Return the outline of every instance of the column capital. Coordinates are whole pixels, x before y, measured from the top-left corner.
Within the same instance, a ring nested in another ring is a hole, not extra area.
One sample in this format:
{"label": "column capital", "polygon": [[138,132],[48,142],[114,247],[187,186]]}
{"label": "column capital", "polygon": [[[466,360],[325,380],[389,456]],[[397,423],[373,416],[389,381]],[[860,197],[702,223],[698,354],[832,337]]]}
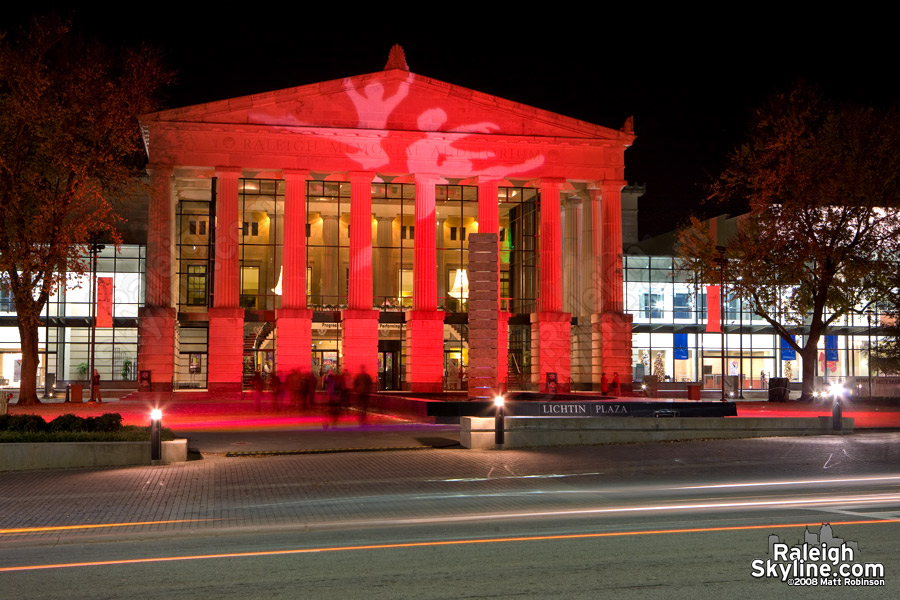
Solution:
{"label": "column capital", "polygon": [[160,177],[172,176],[174,172],[174,166],[166,164],[148,164],[145,168],[146,172],[151,176],[162,176]]}
{"label": "column capital", "polygon": [[604,191],[620,191],[627,185],[627,181],[623,180],[603,180],[599,181],[595,181],[588,185],[588,189],[591,191],[598,190],[602,193]]}
{"label": "column capital", "polygon": [[566,203],[574,206],[583,205],[583,199],[577,195],[573,195],[566,198]]}
{"label": "column capital", "polygon": [[551,187],[551,186],[561,188],[566,184],[566,178],[550,177],[541,177],[538,181],[540,188]]}
{"label": "column capital", "polygon": [[216,176],[220,178],[231,178],[236,179],[240,177],[242,173],[242,167],[226,166],[215,166],[215,172]]}
{"label": "column capital", "polygon": [[305,181],[310,179],[310,171],[307,169],[282,169],[282,176],[284,180]]}
{"label": "column capital", "polygon": [[441,179],[441,175],[432,173],[418,173],[413,173],[414,182],[418,183],[419,181],[426,182],[433,182]]}
{"label": "column capital", "polygon": [[356,171],[348,172],[348,178],[351,183],[370,183],[374,180],[375,176],[375,172]]}
{"label": "column capital", "polygon": [[378,223],[391,222],[393,221],[395,217],[385,216],[377,216],[376,214],[375,218]]}

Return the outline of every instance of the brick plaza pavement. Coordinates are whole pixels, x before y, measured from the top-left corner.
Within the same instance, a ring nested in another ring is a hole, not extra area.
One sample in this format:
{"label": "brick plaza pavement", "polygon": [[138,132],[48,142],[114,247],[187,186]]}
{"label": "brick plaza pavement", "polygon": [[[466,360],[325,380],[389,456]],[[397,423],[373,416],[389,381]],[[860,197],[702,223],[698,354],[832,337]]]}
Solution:
{"label": "brick plaza pavement", "polygon": [[532,510],[563,510],[616,505],[618,494],[672,481],[703,481],[727,472],[729,478],[772,478],[772,457],[791,455],[791,470],[802,473],[821,467],[822,457],[830,457],[828,477],[857,476],[881,473],[898,459],[897,432],[809,438],[781,438],[492,451],[447,449],[229,458],[221,454],[204,455],[201,459],[170,465],[0,473],[0,554],[14,547],[17,540],[50,544],[106,538],[147,537],[226,532],[239,528],[266,531],[298,531],[357,525],[413,523],[420,519],[442,519],[450,515],[480,515]]}

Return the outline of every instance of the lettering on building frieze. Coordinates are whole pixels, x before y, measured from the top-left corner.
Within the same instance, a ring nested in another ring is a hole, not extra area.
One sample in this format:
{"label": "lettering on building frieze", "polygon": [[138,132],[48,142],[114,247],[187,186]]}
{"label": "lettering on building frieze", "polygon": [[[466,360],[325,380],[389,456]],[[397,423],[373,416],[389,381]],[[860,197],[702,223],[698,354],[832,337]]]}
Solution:
{"label": "lettering on building frieze", "polygon": [[[304,139],[293,139],[289,137],[244,137],[237,140],[232,136],[215,138],[213,149],[233,150],[238,146],[243,152],[264,153],[310,154],[327,154],[352,158],[356,157],[402,159],[431,159],[440,160],[453,159],[468,160],[535,161],[542,160],[545,155],[543,149],[505,146],[471,146],[466,144],[462,147],[456,146],[454,142],[434,142],[426,139],[413,142],[401,140],[390,141],[380,140],[345,142],[346,141],[317,139],[313,136],[303,136]],[[181,143],[182,147],[196,145]]]}
{"label": "lettering on building frieze", "polygon": [[[306,154],[316,153],[319,148],[319,143],[313,140],[302,140],[282,138],[272,138],[256,139],[244,138],[242,141],[242,150],[249,152],[301,153]],[[231,149],[235,144],[233,138],[225,138],[222,142],[222,147],[226,149]]]}

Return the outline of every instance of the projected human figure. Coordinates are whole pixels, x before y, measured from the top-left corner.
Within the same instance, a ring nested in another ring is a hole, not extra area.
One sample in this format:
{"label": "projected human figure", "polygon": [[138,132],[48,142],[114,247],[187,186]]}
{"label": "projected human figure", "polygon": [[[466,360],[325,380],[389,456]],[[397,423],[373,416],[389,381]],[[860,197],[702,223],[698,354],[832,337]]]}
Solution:
{"label": "projected human figure", "polygon": [[[377,80],[365,86],[362,94],[355,88],[349,78],[344,80],[344,87],[356,110],[358,127],[369,129],[385,129],[390,116],[396,108],[408,96],[410,85],[414,77],[411,73],[404,81],[400,83],[396,92],[385,99],[385,86]],[[382,167],[390,162],[390,158],[384,148],[381,140],[371,148],[348,154],[348,157],[358,162],[363,169],[372,170]]]}
{"label": "projected human figure", "polygon": [[385,90],[383,85],[380,81],[375,81],[365,86],[362,94],[355,88],[349,78],[344,79],[344,86],[356,109],[358,121],[358,127],[372,129],[385,129],[389,117],[397,106],[407,97],[410,85],[415,76],[410,74],[405,81],[400,83],[396,92],[388,98],[384,98]]}
{"label": "projected human figure", "polygon": [[[439,143],[430,135],[411,144],[407,152],[409,157],[416,157],[420,172],[441,172],[444,163],[451,159],[457,164],[457,170],[470,176],[480,176],[504,177],[514,173],[526,172],[543,164],[545,156],[539,155],[516,165],[496,165],[479,169],[474,167],[473,160],[484,161],[497,158],[493,151],[471,151],[459,146],[468,136],[460,138],[449,144],[453,149],[453,155],[439,150],[443,142]],[[421,131],[438,131],[448,118],[446,112],[441,108],[433,108],[423,112],[418,118],[417,125]],[[457,127],[449,131],[470,133],[474,131],[487,132],[500,129],[492,123],[483,122],[477,124]]]}

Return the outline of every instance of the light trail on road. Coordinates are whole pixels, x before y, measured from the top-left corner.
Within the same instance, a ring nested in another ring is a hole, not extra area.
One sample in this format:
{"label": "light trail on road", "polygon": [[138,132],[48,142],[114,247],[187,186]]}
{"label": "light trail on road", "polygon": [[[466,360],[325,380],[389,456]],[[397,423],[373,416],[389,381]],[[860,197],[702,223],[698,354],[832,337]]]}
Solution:
{"label": "light trail on road", "polygon": [[147,521],[115,523],[67,525],[18,528],[0,529],[0,535],[9,534],[7,535],[27,533],[42,533],[56,531],[78,530],[108,528],[116,528],[134,526],[157,525],[184,523],[192,523],[218,521],[223,519],[181,519],[177,520]]}
{"label": "light trail on road", "polygon": [[[342,546],[228,553],[124,559],[103,561],[0,567],[0,572],[7,572],[137,564],[232,558],[247,558],[271,556],[337,552],[398,549],[405,548],[452,546],[521,542],[534,542],[562,540],[695,533],[706,533],[796,527],[815,527],[821,525],[820,521],[802,523],[753,525],[644,530],[574,534],[547,535],[455,540]],[[832,526],[879,524],[899,523],[900,519],[868,520],[830,522]]]}
{"label": "light trail on road", "polygon": [[660,514],[669,511],[700,511],[728,509],[818,508],[830,506],[863,505],[874,505],[883,506],[889,502],[900,503],[900,494],[870,494],[853,496],[818,496],[812,499],[708,502],[685,504],[665,504],[598,508],[516,512],[503,512],[479,514],[429,517],[353,521],[354,525],[403,525],[456,522],[470,522],[483,520],[572,517],[626,514],[638,514],[643,512]]}
{"label": "light trail on road", "polygon": [[900,482],[900,476],[875,476],[871,477],[843,478],[783,481],[732,483],[671,487],[666,489],[679,490],[712,489],[773,486],[796,485],[831,484],[835,483],[886,482],[895,481]]}
{"label": "light trail on road", "polygon": [[[745,500],[741,499],[684,503],[666,503],[592,508],[498,512],[375,519],[358,519],[336,522],[303,523],[305,527],[325,527],[337,525],[372,526],[420,525],[440,523],[460,523],[502,519],[507,520],[537,518],[562,518],[609,515],[624,515],[646,513],[684,512],[718,510],[768,509],[787,508],[793,509],[871,505],[884,506],[900,502],[900,493],[884,493],[883,494],[819,495],[808,498]],[[0,529],[0,535],[40,534],[50,532],[185,523],[223,522],[235,519],[223,518],[147,521],[100,524],[80,524],[26,528]],[[693,486],[685,489],[696,489],[706,487],[721,487],[720,486]],[[733,484],[737,486],[756,484]],[[879,480],[894,478],[875,478]]]}

